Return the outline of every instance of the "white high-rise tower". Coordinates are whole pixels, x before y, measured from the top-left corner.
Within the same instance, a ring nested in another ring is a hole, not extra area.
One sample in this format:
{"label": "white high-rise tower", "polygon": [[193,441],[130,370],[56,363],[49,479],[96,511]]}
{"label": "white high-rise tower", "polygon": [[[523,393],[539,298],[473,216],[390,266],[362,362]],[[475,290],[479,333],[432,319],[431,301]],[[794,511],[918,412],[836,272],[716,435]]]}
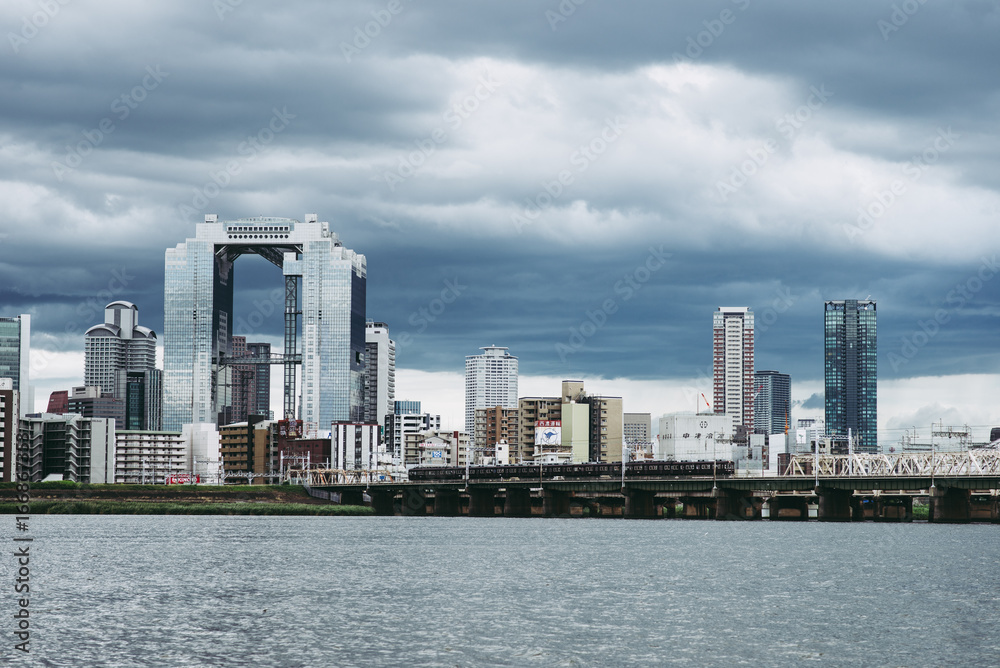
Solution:
{"label": "white high-rise tower", "polygon": [[713,317],[713,339],[714,413],[732,415],[734,426],[746,426],[749,432],[753,430],[754,337],[754,313],[747,307],[719,307]]}
{"label": "white high-rise tower", "polygon": [[492,408],[498,406],[505,408],[518,408],[518,358],[510,355],[506,347],[489,346],[481,348],[485,353],[466,357],[466,384],[465,429],[467,434],[472,435],[474,431],[475,419],[475,409],[480,408]]}

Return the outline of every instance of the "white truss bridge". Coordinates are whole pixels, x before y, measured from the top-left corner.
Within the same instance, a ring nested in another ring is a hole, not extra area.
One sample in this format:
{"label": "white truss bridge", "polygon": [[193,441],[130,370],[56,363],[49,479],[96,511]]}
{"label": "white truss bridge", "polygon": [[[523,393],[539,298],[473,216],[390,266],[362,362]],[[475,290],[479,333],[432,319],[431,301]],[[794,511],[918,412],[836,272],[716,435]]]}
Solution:
{"label": "white truss bridge", "polygon": [[931,452],[882,454],[823,455],[807,454],[793,456],[782,476],[820,477],[951,477],[1000,476],[1000,449],[990,447],[957,452],[935,453]]}
{"label": "white truss bridge", "polygon": [[286,469],[284,479],[294,484],[305,484],[311,486],[342,485],[397,482],[400,476],[387,469],[326,469],[313,468],[309,469]]}

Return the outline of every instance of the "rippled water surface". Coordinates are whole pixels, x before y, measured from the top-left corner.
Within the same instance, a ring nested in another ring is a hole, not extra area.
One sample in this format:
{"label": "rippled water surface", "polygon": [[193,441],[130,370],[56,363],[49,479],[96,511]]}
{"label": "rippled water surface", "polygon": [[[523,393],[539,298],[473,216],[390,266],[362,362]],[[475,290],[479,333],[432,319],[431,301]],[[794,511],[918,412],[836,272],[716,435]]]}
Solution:
{"label": "rippled water surface", "polygon": [[[1000,649],[1000,526],[972,526],[681,521],[434,518],[40,516],[32,518],[32,654],[16,658],[21,665],[68,666],[469,666],[742,665],[753,666],[828,665],[863,666],[999,665]],[[3,657],[12,657],[12,587],[4,585]],[[14,558],[7,556],[2,569],[9,575]]]}

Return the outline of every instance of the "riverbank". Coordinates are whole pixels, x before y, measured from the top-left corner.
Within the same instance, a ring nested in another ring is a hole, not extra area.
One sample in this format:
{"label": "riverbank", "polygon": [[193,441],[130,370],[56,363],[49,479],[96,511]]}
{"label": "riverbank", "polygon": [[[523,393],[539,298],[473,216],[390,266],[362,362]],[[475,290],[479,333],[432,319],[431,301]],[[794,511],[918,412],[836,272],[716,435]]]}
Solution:
{"label": "riverbank", "polygon": [[[112,514],[135,515],[272,515],[319,516],[369,515],[374,513],[370,507],[341,505],[309,496],[304,487],[296,485],[244,485],[236,486],[200,485],[135,485],[85,484],[61,481],[31,484],[29,510],[30,514]],[[19,512],[15,484],[0,482],[0,514],[13,514]]]}

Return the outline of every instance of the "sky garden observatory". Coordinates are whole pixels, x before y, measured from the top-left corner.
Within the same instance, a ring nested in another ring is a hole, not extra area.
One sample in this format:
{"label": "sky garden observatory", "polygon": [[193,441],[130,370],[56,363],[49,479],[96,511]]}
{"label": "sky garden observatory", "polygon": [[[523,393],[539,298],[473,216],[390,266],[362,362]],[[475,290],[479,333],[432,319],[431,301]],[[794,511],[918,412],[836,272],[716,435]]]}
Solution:
{"label": "sky garden observatory", "polygon": [[[165,252],[164,390],[163,429],[179,431],[184,423],[214,423],[227,400],[227,372],[232,365],[250,362],[231,356],[234,315],[234,264],[241,255],[254,252],[282,269],[284,280],[284,351],[269,361],[284,365],[284,415],[303,419],[306,430],[326,432],[333,421],[364,421],[363,390],[366,300],[366,257],[344,247],[327,222],[318,222],[316,214],[306,214],[304,223],[294,219],[263,217],[218,222],[216,215],[205,215],[205,222],[197,225],[196,236]],[[301,366],[301,388],[296,388],[296,366]],[[274,313],[282,311],[282,303],[276,303]]]}

